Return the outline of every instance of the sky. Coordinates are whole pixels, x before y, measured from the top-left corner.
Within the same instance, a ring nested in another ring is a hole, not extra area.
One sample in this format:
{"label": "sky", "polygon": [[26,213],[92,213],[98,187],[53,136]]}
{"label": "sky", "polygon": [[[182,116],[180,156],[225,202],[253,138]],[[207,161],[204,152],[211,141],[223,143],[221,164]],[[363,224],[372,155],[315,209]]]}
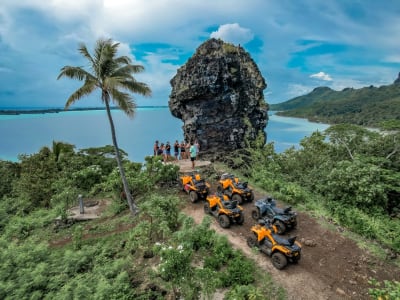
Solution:
{"label": "sky", "polygon": [[[178,68],[185,64],[203,42],[212,37],[218,38],[236,45],[240,44],[254,59],[267,83],[264,92],[266,103],[279,103],[307,93],[320,86],[326,86],[338,91],[348,87],[359,88],[372,85],[377,86],[392,84],[400,72],[400,0],[394,0],[221,0],[17,0],[0,0],[0,108],[11,107],[63,107],[68,98],[82,83],[66,78],[57,79],[60,69],[65,65],[86,67],[87,63],[77,50],[80,43],[85,43],[91,52],[98,38],[110,38],[120,43],[119,54],[130,56],[134,64],[143,65],[145,72],[134,75],[136,79],[149,85],[152,90],[152,96],[148,98],[133,94],[137,105],[167,105],[171,88],[170,81],[175,75]],[[81,100],[75,106],[101,106],[99,95],[94,94]]]}

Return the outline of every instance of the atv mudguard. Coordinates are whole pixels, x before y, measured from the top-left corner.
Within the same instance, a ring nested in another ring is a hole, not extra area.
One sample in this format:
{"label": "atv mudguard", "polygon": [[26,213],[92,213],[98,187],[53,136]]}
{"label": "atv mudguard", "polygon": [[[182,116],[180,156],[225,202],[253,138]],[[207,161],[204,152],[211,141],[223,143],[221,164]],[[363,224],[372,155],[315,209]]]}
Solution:
{"label": "atv mudguard", "polygon": [[290,217],[283,215],[275,215],[273,219],[275,220],[273,221],[277,221],[278,220],[284,223],[288,223],[288,222],[290,219]]}

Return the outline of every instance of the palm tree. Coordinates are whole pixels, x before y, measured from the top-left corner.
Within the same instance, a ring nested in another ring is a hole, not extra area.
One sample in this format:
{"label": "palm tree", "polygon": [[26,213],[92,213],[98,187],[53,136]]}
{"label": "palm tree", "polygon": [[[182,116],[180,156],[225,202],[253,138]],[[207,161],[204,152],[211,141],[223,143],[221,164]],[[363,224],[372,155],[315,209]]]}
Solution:
{"label": "palm tree", "polygon": [[109,39],[99,39],[96,43],[93,56],[89,53],[87,48],[84,44],[80,44],[78,51],[88,60],[90,72],[81,67],[66,66],[62,68],[58,78],[67,77],[81,81],[84,81],[83,85],[72,94],[66,102],[65,109],[67,109],[76,101],[90,94],[98,89],[101,91],[101,99],[105,106],[111,130],[113,144],[115,149],[116,158],[124,190],[130,210],[134,215],[138,212],[138,208],[134,203],[126,178],[116,137],[115,128],[111,113],[110,104],[111,101],[130,117],[133,117],[136,106],[133,97],[126,92],[136,93],[147,96],[151,95],[151,90],[145,83],[137,82],[132,74],[142,72],[145,68],[140,65],[132,65],[130,57],[124,56],[116,56],[119,44]]}

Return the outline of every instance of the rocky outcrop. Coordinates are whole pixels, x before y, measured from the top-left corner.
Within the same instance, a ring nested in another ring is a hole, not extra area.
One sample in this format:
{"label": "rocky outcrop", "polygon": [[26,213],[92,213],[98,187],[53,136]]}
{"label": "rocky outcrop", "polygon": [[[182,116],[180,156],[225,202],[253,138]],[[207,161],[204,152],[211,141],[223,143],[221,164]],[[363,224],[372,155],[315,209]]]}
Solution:
{"label": "rocky outcrop", "polygon": [[400,84],[400,71],[398,77],[394,82],[394,84]]}
{"label": "rocky outcrop", "polygon": [[266,141],[265,129],[268,119],[268,106],[264,100],[263,91],[267,86],[257,66],[250,56],[242,47],[232,45],[216,39],[210,39],[198,47],[194,55],[177,72],[171,81],[172,90],[169,101],[169,107],[172,114],[183,121],[184,138],[188,141],[197,139],[199,141],[201,154],[207,157],[212,157],[246,147],[257,139],[261,139],[262,144]]}

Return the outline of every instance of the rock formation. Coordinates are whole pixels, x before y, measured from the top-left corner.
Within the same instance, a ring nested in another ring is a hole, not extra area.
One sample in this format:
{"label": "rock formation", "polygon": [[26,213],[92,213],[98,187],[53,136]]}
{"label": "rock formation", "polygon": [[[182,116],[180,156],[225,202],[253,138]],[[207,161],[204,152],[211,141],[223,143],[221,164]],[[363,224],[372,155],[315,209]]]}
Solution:
{"label": "rock formation", "polygon": [[215,157],[239,149],[244,148],[259,138],[264,144],[266,140],[265,128],[268,120],[268,106],[264,100],[263,91],[267,86],[257,66],[248,53],[241,47],[232,45],[216,39],[210,39],[198,47],[194,55],[177,72],[171,81],[172,90],[169,101],[169,107],[172,115],[182,120],[185,141],[191,141],[198,140],[200,145],[200,153],[206,157]]}
{"label": "rock formation", "polygon": [[400,84],[400,71],[398,77],[394,82],[394,84]]}

